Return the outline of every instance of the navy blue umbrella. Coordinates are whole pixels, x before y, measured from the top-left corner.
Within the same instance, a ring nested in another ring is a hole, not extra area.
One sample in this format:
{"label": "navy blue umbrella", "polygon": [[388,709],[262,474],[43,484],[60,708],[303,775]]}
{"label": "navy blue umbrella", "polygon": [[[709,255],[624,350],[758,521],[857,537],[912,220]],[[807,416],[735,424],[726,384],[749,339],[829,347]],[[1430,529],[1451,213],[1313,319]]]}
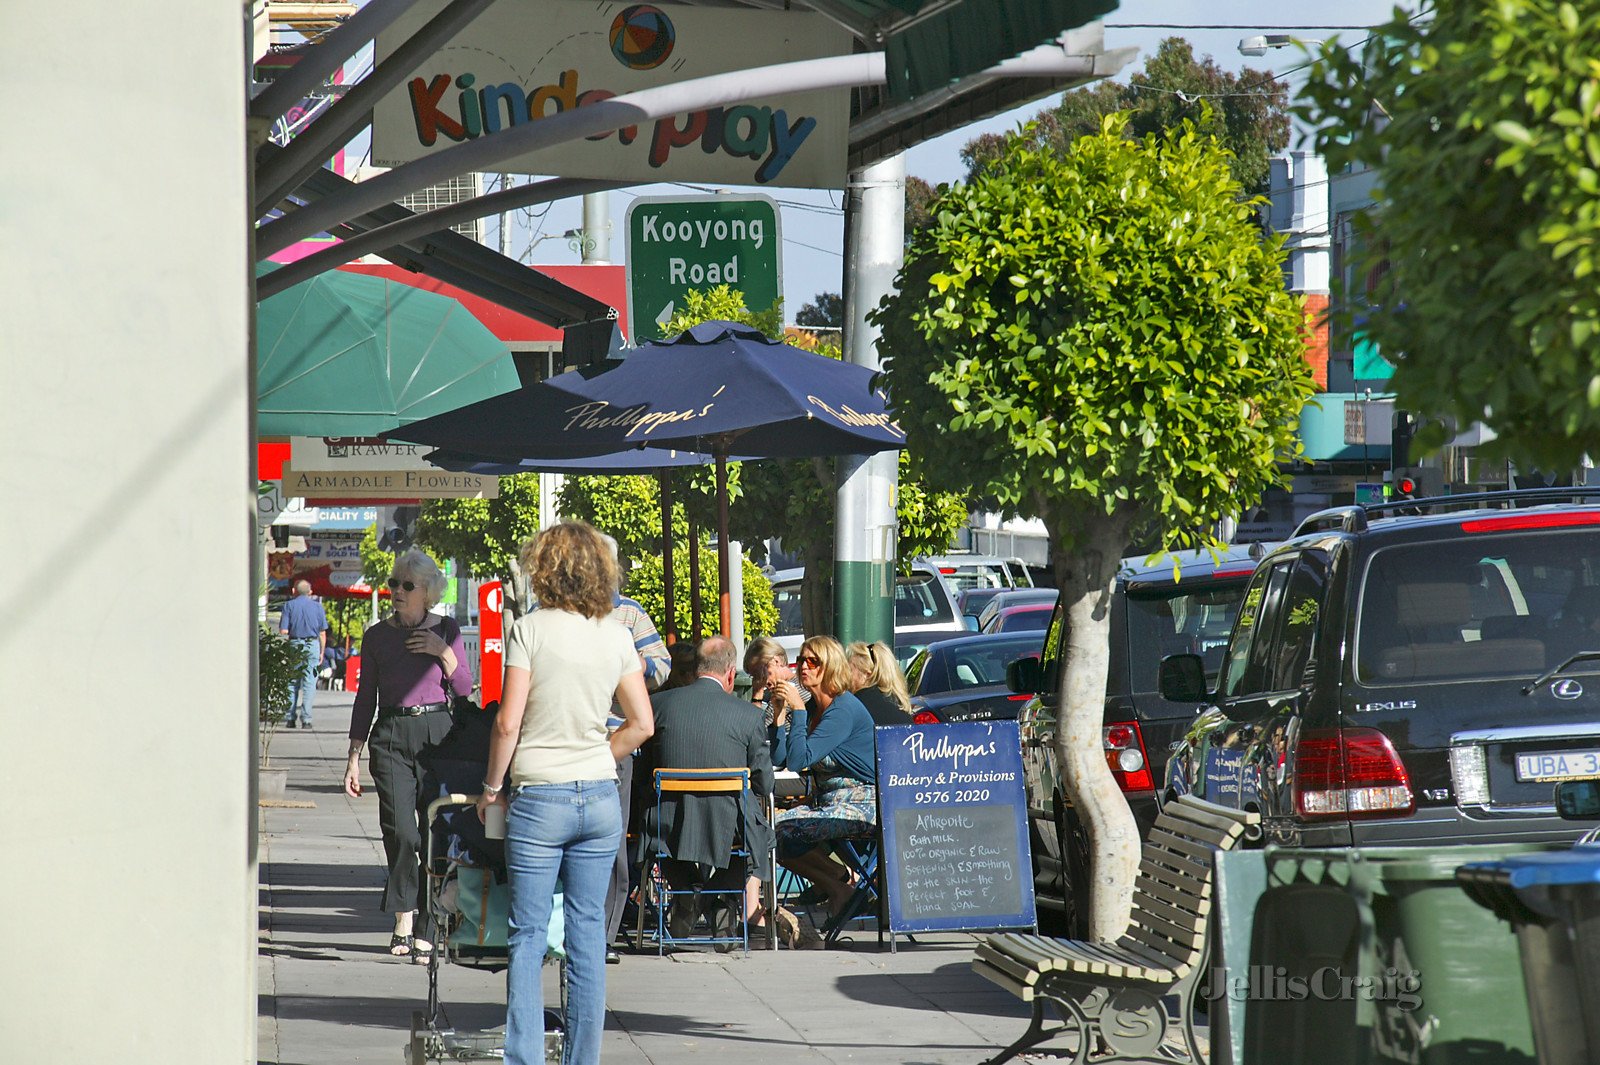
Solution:
{"label": "navy blue umbrella", "polygon": [[816,355],[769,338],[752,327],[725,321],[708,321],[667,340],[645,344],[598,375],[564,374],[549,381],[551,388],[571,394],[579,403],[569,406],[561,440],[617,450],[638,445],[783,458],[869,453],[903,448],[905,438],[867,368]]}
{"label": "navy blue umbrella", "polygon": [[816,355],[771,339],[752,327],[727,321],[707,321],[667,340],[642,345],[624,360],[594,377],[567,373],[549,383],[585,402],[567,423],[568,432],[618,448],[643,444],[653,449],[685,447],[714,454],[717,474],[721,632],[730,635],[728,525],[725,463],[730,450],[767,459],[871,453],[904,447],[904,434],[888,409],[885,395],[872,387],[872,370]]}

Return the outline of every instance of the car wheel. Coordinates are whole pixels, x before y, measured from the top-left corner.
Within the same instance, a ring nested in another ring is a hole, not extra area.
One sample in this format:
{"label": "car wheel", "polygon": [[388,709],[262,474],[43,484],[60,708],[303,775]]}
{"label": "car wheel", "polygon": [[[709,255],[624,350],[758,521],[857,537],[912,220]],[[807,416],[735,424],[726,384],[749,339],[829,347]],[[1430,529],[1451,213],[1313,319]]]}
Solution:
{"label": "car wheel", "polygon": [[1086,830],[1076,816],[1058,814],[1058,829],[1063,859],[1063,896],[1066,904],[1063,915],[1065,930],[1061,935],[1076,940],[1087,940],[1089,931],[1089,914],[1090,854]]}

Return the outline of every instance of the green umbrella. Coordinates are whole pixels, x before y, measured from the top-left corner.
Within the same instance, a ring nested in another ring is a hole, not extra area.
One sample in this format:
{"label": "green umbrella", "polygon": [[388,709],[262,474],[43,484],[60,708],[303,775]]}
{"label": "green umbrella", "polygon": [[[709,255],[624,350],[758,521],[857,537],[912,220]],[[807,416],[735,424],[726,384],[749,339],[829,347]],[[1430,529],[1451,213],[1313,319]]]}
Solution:
{"label": "green umbrella", "polygon": [[[410,422],[516,389],[520,384],[507,346],[453,299],[386,279],[334,270],[294,286],[257,304],[258,434],[262,436],[372,436]],[[266,262],[258,267],[258,275],[277,266]]]}

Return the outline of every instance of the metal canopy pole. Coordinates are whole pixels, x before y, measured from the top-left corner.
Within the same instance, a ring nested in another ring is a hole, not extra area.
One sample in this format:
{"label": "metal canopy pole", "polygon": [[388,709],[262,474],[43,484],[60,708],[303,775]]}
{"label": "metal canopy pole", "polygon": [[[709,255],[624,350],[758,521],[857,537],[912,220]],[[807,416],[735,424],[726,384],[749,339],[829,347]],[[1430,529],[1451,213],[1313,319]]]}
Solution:
{"label": "metal canopy pole", "polygon": [[393,88],[399,85],[422,63],[487,9],[495,0],[455,0],[384,60],[309,127],[257,169],[255,211],[258,217],[280,202],[333,154],[334,149],[371,124],[372,107]]}
{"label": "metal canopy pole", "polygon": [[586,137],[710,107],[767,99],[775,94],[814,91],[885,82],[885,55],[869,53],[793,62],[712,75],[634,92],[509,128],[417,159],[359,184],[339,195],[311,204],[257,229],[257,258],[268,256],[348,218],[465,172],[497,169],[500,163],[542,149]]}
{"label": "metal canopy pole", "polygon": [[251,101],[248,112],[254,117],[274,121],[281,117],[324,82],[350,58],[415,4],[417,0],[370,0],[350,18],[333,29],[313,47],[305,50],[301,58]]}
{"label": "metal canopy pole", "polygon": [[[369,253],[383,254],[399,247],[423,255],[463,259],[470,255],[472,266],[489,262],[493,253],[448,228],[493,213],[622,186],[618,183],[562,178],[529,184],[423,213],[414,213],[392,202],[335,224],[329,232],[354,231],[357,235],[284,266],[257,280],[259,300]],[[559,299],[573,309],[582,303],[605,305],[505,256],[501,273],[508,283],[541,289],[540,295],[549,300]],[[303,188],[327,196],[356,184],[326,170],[314,172]],[[574,309],[568,312],[572,319],[585,320],[584,312]]]}

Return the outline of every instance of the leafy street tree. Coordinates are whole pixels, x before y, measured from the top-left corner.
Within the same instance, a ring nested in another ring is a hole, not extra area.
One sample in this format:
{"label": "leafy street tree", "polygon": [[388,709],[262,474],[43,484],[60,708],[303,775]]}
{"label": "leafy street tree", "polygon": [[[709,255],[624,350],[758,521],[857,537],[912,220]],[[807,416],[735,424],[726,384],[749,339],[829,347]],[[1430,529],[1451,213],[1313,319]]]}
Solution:
{"label": "leafy street tree", "polygon": [[[1377,278],[1363,329],[1397,365],[1393,381],[1402,406],[1425,414],[1450,416],[1461,427],[1481,419],[1500,436],[1481,451],[1544,470],[1570,470],[1600,451],[1600,91],[1594,56],[1600,55],[1600,9],[1592,4],[1434,0],[1428,21],[1395,20],[1374,30],[1363,56],[1325,46],[1303,91],[1301,113],[1318,128],[1317,143],[1335,173],[1351,164],[1374,167],[1380,180],[1356,262],[1357,275]],[[1435,420],[1417,436],[1422,447],[1444,443],[1446,427]]]}
{"label": "leafy street tree", "polygon": [[[1221,68],[1209,54],[1196,60],[1191,43],[1180,37],[1166,38],[1126,84],[1104,81],[1064,94],[1058,106],[1040,112],[1025,135],[1036,147],[1062,153],[1079,137],[1097,135],[1107,115],[1127,112],[1126,135],[1136,139],[1171,129],[1187,121],[1234,153],[1229,167],[1247,195],[1267,192],[1270,157],[1287,146],[1290,132],[1287,85],[1267,71],[1244,69],[1237,75]],[[969,169],[969,181],[1006,153],[1008,136],[991,134],[976,138],[962,149],[962,157]]]}
{"label": "leafy street tree", "polygon": [[[655,476],[567,477],[558,500],[562,514],[584,520],[616,538],[625,575],[625,593],[638,601],[661,627],[666,626],[659,483]],[[710,540],[707,512],[714,510],[711,485],[704,470],[691,477],[675,470],[673,533],[675,559],[674,584],[679,632],[691,638],[712,634],[719,626],[716,556]],[[750,636],[771,634],[777,626],[777,613],[770,581],[747,555],[742,571],[745,629]],[[701,604],[702,633],[692,633],[688,552],[688,514],[694,513],[702,561]],[[737,487],[730,476],[730,496]]]}
{"label": "leafy street tree", "polygon": [[830,292],[821,292],[816,295],[812,301],[805,304],[795,316],[795,323],[800,326],[813,328],[820,327],[840,328],[843,324],[843,301],[840,293]]}
{"label": "leafy street tree", "polygon": [[938,196],[938,191],[931,183],[919,177],[907,175],[905,185],[905,218],[904,227],[906,240],[908,245],[916,234],[930,225],[933,219],[932,207]]}
{"label": "leafy street tree", "polygon": [[1224,147],[1186,122],[1164,135],[1130,140],[1124,116],[1113,116],[1059,153],[1028,136],[1009,141],[973,182],[947,190],[937,222],[914,241],[897,288],[872,317],[882,327],[887,379],[915,461],[931,485],[994,499],[1002,509],[1039,515],[1049,527],[1066,628],[1056,751],[1068,796],[1088,829],[1092,862],[1090,934],[1111,940],[1125,927],[1139,851],[1137,828],[1105,761],[1101,740],[1112,586],[1119,561],[1136,539],[1168,550],[1209,543],[1214,523],[1258,501],[1265,488],[1283,482],[1277,463],[1297,452],[1296,419],[1314,387],[1304,356],[1306,314],[1298,300],[1285,291],[1279,240],[1262,240],[1255,204],[1243,198]]}
{"label": "leafy street tree", "polygon": [[474,575],[486,579],[498,577],[509,582],[515,593],[506,597],[509,612],[514,616],[519,605],[527,600],[525,581],[516,559],[522,545],[538,532],[538,474],[519,474],[500,477],[498,497],[491,499],[446,499],[425,501],[416,525],[415,540],[437,558],[453,558],[467,566]]}

